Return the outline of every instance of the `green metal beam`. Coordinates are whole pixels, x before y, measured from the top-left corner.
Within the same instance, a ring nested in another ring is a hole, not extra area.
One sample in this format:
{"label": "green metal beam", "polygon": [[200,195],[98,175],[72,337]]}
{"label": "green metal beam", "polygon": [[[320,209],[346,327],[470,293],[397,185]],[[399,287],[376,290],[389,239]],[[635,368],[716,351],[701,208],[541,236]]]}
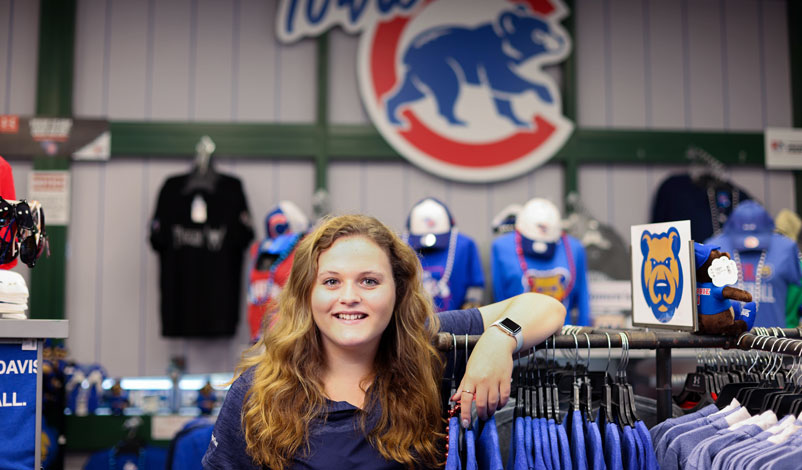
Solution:
{"label": "green metal beam", "polygon": [[215,157],[271,157],[291,159],[299,158],[312,159],[320,152],[322,137],[320,127],[310,124],[257,124],[223,123],[147,122],[139,121],[127,122],[110,122],[112,141],[111,152],[113,156],[155,157],[162,156],[193,156],[193,150],[198,140],[204,135],[210,136],[216,144]]}
{"label": "green metal beam", "polygon": [[36,107],[36,116],[61,117],[71,117],[72,113],[73,66],[74,58],[74,36],[76,12],[76,0],[41,0],[40,9],[39,44]]}
{"label": "green metal beam", "polygon": [[[72,117],[72,95],[76,0],[42,0],[40,6],[39,45],[37,83],[36,110],[37,116],[60,117]],[[63,319],[65,315],[66,255],[67,226],[47,226],[49,242],[50,257],[41,257],[31,275],[31,298],[30,317],[38,319]],[[37,156],[34,160],[33,170],[69,170],[69,159],[60,158]]]}
{"label": "green metal beam", "polygon": [[[321,142],[326,139],[327,160],[402,161],[401,157],[382,137],[372,125],[341,125],[329,124],[324,135],[318,125],[190,123],[160,122],[111,122],[110,126],[112,134],[112,158],[122,156],[149,157],[192,156],[190,150],[201,135],[211,135],[217,146],[216,157],[254,157],[284,159],[314,159],[321,151]],[[561,163],[573,158],[578,164],[599,163],[673,164],[681,162],[687,148],[693,146],[704,149],[726,164],[764,165],[763,133],[703,132],[644,130],[576,129],[563,148],[552,159]]]}
{"label": "green metal beam", "polygon": [[703,149],[725,164],[745,164],[764,165],[763,132],[751,133],[668,131],[638,130],[577,129],[569,139],[566,144],[555,156],[555,160],[575,159],[579,163],[632,163],[671,164],[682,163],[687,147],[694,146]]}

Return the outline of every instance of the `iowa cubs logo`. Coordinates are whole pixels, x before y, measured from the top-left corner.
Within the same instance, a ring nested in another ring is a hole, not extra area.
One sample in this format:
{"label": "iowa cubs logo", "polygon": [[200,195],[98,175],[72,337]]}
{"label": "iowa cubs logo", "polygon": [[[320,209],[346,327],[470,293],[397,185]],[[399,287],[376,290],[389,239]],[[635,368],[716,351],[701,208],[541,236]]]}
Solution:
{"label": "iowa cubs logo", "polygon": [[568,288],[571,278],[570,273],[566,268],[558,267],[545,271],[529,269],[523,274],[522,281],[525,291],[527,291],[544,294],[552,297],[560,301],[564,300],[568,293]]}
{"label": "iowa cubs logo", "polygon": [[287,42],[302,35],[320,34],[327,26],[338,24],[350,32],[361,31],[357,63],[360,93],[371,120],[388,143],[403,156],[424,169],[446,178],[467,181],[494,181],[517,176],[545,162],[561,148],[573,130],[573,124],[563,116],[559,88],[542,67],[563,61],[571,52],[571,39],[559,23],[569,12],[559,0],[415,0],[338,1],[289,0],[282,3],[279,11],[278,36]]}
{"label": "iowa cubs logo", "polygon": [[680,235],[676,228],[672,227],[666,232],[653,234],[648,231],[643,231],[641,238],[641,249],[643,256],[643,261],[641,273],[641,285],[645,300],[657,320],[664,323],[672,319],[682,297],[683,275],[679,256],[680,246]]}

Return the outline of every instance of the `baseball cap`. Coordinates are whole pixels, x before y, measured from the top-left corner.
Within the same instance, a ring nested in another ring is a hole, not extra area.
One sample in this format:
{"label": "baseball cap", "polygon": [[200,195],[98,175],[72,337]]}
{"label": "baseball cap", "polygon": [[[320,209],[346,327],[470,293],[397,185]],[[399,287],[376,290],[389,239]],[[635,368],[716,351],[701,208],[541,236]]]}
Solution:
{"label": "baseball cap", "polygon": [[559,211],[555,205],[549,200],[542,198],[534,198],[527,202],[518,214],[516,219],[515,226],[516,230],[524,237],[536,242],[555,243],[560,237],[562,233],[561,216]]}
{"label": "baseball cap", "polygon": [[498,214],[496,214],[491,223],[491,226],[494,234],[501,234],[510,232],[514,230],[517,217],[523,207],[519,204],[510,204],[502,209]]}
{"label": "baseball cap", "polygon": [[409,233],[409,244],[413,249],[429,248],[444,249],[448,247],[450,232],[454,224],[454,218],[445,204],[434,198],[429,197],[421,200],[413,206],[407,220],[407,229]]}
{"label": "baseball cap", "polygon": [[695,241],[694,245],[695,265],[697,269],[704,264],[709,257],[711,252],[714,250],[720,250],[720,246],[705,244],[701,244]]}
{"label": "baseball cap", "polygon": [[281,235],[306,232],[309,227],[309,220],[298,207],[292,201],[281,201],[265,216],[265,223],[266,237],[270,239],[274,239]]}
{"label": "baseball cap", "polygon": [[757,202],[753,200],[747,200],[738,205],[733,211],[723,228],[724,235],[728,237],[735,249],[740,251],[759,250],[766,249],[770,244],[775,225],[769,213]]}

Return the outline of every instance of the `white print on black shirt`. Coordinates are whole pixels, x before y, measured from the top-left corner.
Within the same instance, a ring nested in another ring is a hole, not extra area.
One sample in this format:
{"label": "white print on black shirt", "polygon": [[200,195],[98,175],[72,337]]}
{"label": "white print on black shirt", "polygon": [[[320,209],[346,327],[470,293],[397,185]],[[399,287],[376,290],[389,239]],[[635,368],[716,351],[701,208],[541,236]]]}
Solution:
{"label": "white print on black shirt", "polygon": [[208,251],[220,251],[225,239],[227,228],[223,227],[215,229],[210,227],[196,228],[189,228],[178,225],[172,225],[173,239],[173,246],[177,249],[183,247],[203,248],[205,244]]}

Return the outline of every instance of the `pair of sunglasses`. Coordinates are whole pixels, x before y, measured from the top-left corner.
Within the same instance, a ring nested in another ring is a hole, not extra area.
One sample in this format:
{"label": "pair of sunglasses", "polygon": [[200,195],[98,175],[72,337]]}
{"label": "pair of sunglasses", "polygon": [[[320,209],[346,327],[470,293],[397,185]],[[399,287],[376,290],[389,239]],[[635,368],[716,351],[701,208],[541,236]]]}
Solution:
{"label": "pair of sunglasses", "polygon": [[25,199],[13,204],[0,197],[0,263],[4,264],[12,261],[18,256],[22,262],[30,268],[34,267],[37,261],[48,245],[45,224],[44,210],[38,201],[33,201],[29,204]]}

